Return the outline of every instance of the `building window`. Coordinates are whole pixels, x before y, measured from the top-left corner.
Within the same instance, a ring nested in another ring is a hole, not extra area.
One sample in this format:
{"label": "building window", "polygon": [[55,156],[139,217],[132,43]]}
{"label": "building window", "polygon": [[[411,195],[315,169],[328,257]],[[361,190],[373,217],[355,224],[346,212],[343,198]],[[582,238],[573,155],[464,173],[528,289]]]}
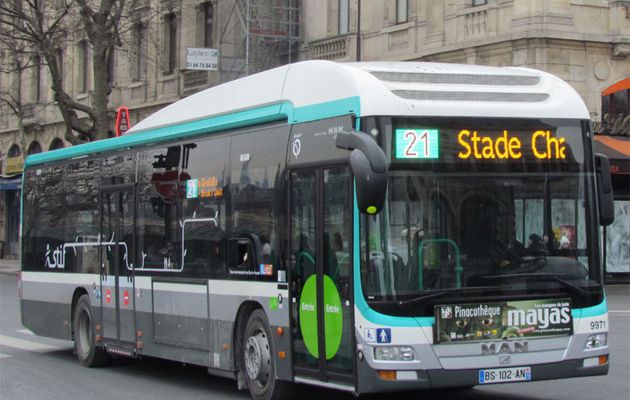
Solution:
{"label": "building window", "polygon": [[485,5],[487,4],[487,0],[472,0],[472,5],[473,7]]}
{"label": "building window", "polygon": [[213,39],[212,35],[213,27],[213,7],[210,1],[205,3],[201,4],[200,16],[201,20],[201,25],[200,23],[202,39],[200,42],[201,45],[206,48],[213,48]]}
{"label": "building window", "polygon": [[602,91],[601,123],[596,124],[596,131],[601,134],[622,135],[628,135],[628,130],[626,122],[630,115],[630,78],[625,78]]}
{"label": "building window", "polygon": [[135,81],[142,81],[146,79],[146,27],[141,23],[137,23],[133,29],[133,51],[132,55],[133,59],[132,64],[132,79]]}
{"label": "building window", "polygon": [[339,11],[338,15],[339,19],[339,34],[347,34],[349,31],[349,0],[339,0]]}
{"label": "building window", "polygon": [[396,22],[397,24],[402,23],[406,23],[408,20],[408,0],[397,0],[396,3]]}
{"label": "building window", "polygon": [[88,89],[88,78],[89,58],[89,54],[88,43],[84,41],[79,43],[78,50],[78,72],[77,76],[78,82],[78,93],[87,93]]}
{"label": "building window", "polygon": [[172,74],[177,66],[177,17],[174,13],[164,16],[164,74]]}
{"label": "building window", "polygon": [[42,84],[41,79],[42,81],[41,66],[41,56],[36,56],[33,61],[32,72],[32,89],[31,87],[32,98],[34,102],[42,102],[43,100],[42,92],[41,88]]}
{"label": "building window", "polygon": [[113,86],[115,85],[116,59],[117,58],[115,58],[117,54],[116,49],[111,49],[108,54],[107,59],[106,57],[107,67],[107,79],[111,88]]}
{"label": "building window", "polygon": [[630,115],[630,89],[626,89],[624,90],[620,90],[611,94],[602,97],[602,116],[605,118],[615,117],[621,115],[625,116]]}
{"label": "building window", "polygon": [[64,144],[62,140],[58,138],[55,138],[52,142],[49,147],[49,150],[55,150],[64,148]]}
{"label": "building window", "polygon": [[7,154],[7,158],[11,158],[18,157],[21,155],[21,151],[18,145],[14,144],[10,147],[10,148]]}
{"label": "building window", "polygon": [[40,153],[42,152],[42,148],[40,144],[36,141],[33,141],[29,146],[27,151],[27,155],[30,155]]}
{"label": "building window", "polygon": [[58,72],[59,79],[61,83],[62,87],[63,85],[64,74],[63,55],[63,49],[59,48],[55,50],[55,55]]}

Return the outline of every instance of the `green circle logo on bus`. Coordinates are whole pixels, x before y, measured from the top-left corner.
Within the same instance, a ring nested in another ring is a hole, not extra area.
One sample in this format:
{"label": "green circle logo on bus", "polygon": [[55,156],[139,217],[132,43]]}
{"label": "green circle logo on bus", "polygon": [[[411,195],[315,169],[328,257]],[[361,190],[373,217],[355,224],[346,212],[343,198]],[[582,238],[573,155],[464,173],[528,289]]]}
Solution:
{"label": "green circle logo on bus", "polygon": [[[326,359],[328,360],[334,357],[339,349],[342,337],[343,321],[341,300],[337,289],[332,279],[328,275],[323,275],[324,309],[325,337],[325,345]],[[317,314],[316,308],[317,304],[316,275],[311,275],[306,281],[302,290],[299,306],[299,313],[300,327],[305,345],[310,354],[316,358],[319,358],[318,340],[317,331],[318,333]]]}

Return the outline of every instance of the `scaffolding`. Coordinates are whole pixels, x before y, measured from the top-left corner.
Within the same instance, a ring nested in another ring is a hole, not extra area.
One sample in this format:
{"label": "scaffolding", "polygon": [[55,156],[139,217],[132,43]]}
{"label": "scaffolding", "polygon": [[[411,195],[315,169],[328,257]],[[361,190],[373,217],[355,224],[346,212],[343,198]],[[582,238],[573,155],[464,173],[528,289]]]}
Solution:
{"label": "scaffolding", "polygon": [[233,3],[225,2],[230,7],[223,10],[227,18],[222,19],[222,23],[220,39],[220,79],[222,83],[265,70],[296,61],[301,39],[301,19],[300,6],[301,0],[234,0]]}

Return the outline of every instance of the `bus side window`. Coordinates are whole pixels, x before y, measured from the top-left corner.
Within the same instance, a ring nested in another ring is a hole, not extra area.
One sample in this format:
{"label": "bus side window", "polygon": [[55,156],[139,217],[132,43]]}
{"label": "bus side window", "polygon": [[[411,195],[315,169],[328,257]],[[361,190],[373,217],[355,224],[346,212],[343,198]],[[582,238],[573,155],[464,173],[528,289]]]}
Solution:
{"label": "bus side window", "polygon": [[182,208],[177,216],[180,222],[183,255],[182,259],[183,265],[182,276],[196,278],[225,279],[227,275],[227,236],[228,206],[226,193],[228,189],[228,154],[225,150],[230,148],[230,137],[206,137],[181,144],[181,155],[178,159],[171,148],[161,162],[174,165],[174,161],[168,161],[169,157],[180,162],[178,199]]}
{"label": "bus side window", "polygon": [[141,152],[138,156],[138,193],[137,197],[138,205],[137,217],[138,229],[137,233],[138,269],[160,270],[165,269],[177,271],[181,269],[181,230],[179,217],[181,204],[178,191],[178,172],[177,165],[174,160],[181,153],[176,145],[168,148],[160,147]]}
{"label": "bus side window", "polygon": [[[231,183],[229,187],[231,212],[229,218],[232,229],[229,236],[240,239],[248,239],[255,253],[247,252],[248,258],[247,263],[241,263],[242,259],[238,258],[239,254],[230,253],[230,276],[236,279],[273,281],[277,279],[277,271],[283,268],[280,256],[281,252],[278,235],[282,228],[283,205],[282,201],[283,181],[282,176],[286,155],[286,147],[277,145],[288,141],[289,126],[259,129],[231,136],[230,157],[230,165]],[[251,268],[250,272],[243,272],[247,268]],[[237,246],[243,248],[244,244]],[[240,256],[244,255],[242,250]]]}

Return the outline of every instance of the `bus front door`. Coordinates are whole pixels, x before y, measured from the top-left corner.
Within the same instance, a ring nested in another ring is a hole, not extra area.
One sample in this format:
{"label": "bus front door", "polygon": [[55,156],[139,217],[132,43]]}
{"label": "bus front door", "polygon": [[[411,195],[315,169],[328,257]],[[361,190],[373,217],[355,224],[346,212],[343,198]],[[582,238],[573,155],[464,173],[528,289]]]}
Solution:
{"label": "bus front door", "polygon": [[291,172],[290,191],[290,201],[291,269],[290,273],[291,309],[293,340],[293,360],[296,381],[309,382],[315,381],[324,385],[342,385],[348,388],[354,387],[354,334],[352,288],[352,195],[351,176],[347,167],[296,170]]}
{"label": "bus front door", "polygon": [[135,207],[133,187],[127,185],[122,187],[114,187],[102,190],[101,197],[101,244],[100,249],[101,271],[101,288],[102,334],[103,340],[109,351],[123,355],[133,355],[135,348],[135,333],[134,274],[133,259]]}

